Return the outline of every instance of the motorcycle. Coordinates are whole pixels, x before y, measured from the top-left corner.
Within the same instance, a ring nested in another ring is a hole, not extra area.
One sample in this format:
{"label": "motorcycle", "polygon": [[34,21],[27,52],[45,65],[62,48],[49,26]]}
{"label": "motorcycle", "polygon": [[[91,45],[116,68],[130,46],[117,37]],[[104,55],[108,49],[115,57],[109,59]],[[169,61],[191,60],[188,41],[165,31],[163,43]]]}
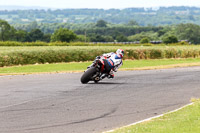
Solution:
{"label": "motorcycle", "polygon": [[92,66],[88,67],[86,71],[84,73],[81,78],[81,83],[86,84],[90,81],[95,81],[93,82],[97,83],[101,80],[108,76],[108,75],[105,71],[105,67],[104,69],[105,65],[103,59],[104,58],[99,58],[98,60],[96,57],[95,61],[94,61]]}

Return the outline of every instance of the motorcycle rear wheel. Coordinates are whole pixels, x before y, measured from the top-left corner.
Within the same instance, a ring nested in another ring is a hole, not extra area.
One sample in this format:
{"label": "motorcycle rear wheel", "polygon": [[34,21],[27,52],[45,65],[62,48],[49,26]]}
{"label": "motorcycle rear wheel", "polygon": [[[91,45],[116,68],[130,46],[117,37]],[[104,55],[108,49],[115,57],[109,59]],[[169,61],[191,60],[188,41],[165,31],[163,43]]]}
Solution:
{"label": "motorcycle rear wheel", "polygon": [[96,73],[96,68],[94,67],[89,68],[82,76],[81,79],[81,83],[86,84],[90,81],[92,76]]}

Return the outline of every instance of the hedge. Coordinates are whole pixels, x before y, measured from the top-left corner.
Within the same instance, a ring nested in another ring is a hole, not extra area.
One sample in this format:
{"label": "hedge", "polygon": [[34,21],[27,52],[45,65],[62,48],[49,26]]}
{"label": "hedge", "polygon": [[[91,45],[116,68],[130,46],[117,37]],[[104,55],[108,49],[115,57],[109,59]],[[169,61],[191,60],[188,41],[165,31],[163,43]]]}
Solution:
{"label": "hedge", "polygon": [[[20,46],[21,50],[8,50],[7,52],[0,51],[0,67],[7,66],[20,65],[33,64],[40,63],[38,64],[48,63],[69,62],[91,61],[95,59],[95,57],[104,53],[112,52],[116,51],[117,47],[86,47],[82,48],[74,47],[58,47],[60,48],[55,47],[51,48],[47,47],[48,48],[33,47],[21,48]],[[131,59],[135,60],[142,59],[154,59],[173,58],[195,58],[199,57],[200,53],[200,48],[196,49],[182,48],[151,48],[137,48],[123,47],[124,51],[125,49],[125,54],[124,59]],[[10,49],[13,49],[13,47],[10,47]]]}

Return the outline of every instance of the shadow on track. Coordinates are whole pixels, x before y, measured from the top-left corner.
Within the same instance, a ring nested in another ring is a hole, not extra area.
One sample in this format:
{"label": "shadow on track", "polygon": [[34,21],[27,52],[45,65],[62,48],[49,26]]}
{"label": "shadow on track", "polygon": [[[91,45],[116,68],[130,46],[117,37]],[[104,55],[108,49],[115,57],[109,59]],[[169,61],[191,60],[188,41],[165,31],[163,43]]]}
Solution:
{"label": "shadow on track", "polygon": [[93,83],[95,82],[91,83],[93,82],[87,84],[98,84],[96,85],[101,84],[124,84],[126,83],[113,82],[103,82]]}

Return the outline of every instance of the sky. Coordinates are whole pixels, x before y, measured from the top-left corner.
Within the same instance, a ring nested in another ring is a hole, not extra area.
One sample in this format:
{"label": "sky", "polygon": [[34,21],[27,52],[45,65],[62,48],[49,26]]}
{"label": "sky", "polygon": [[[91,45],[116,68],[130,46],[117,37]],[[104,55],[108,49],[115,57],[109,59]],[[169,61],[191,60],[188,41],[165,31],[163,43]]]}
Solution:
{"label": "sky", "polygon": [[193,6],[200,7],[200,1],[198,0],[0,0],[0,5],[7,6],[7,5],[16,6],[36,6],[54,8],[101,8],[106,9],[115,8],[124,9],[122,8],[139,7],[150,7],[169,6]]}

